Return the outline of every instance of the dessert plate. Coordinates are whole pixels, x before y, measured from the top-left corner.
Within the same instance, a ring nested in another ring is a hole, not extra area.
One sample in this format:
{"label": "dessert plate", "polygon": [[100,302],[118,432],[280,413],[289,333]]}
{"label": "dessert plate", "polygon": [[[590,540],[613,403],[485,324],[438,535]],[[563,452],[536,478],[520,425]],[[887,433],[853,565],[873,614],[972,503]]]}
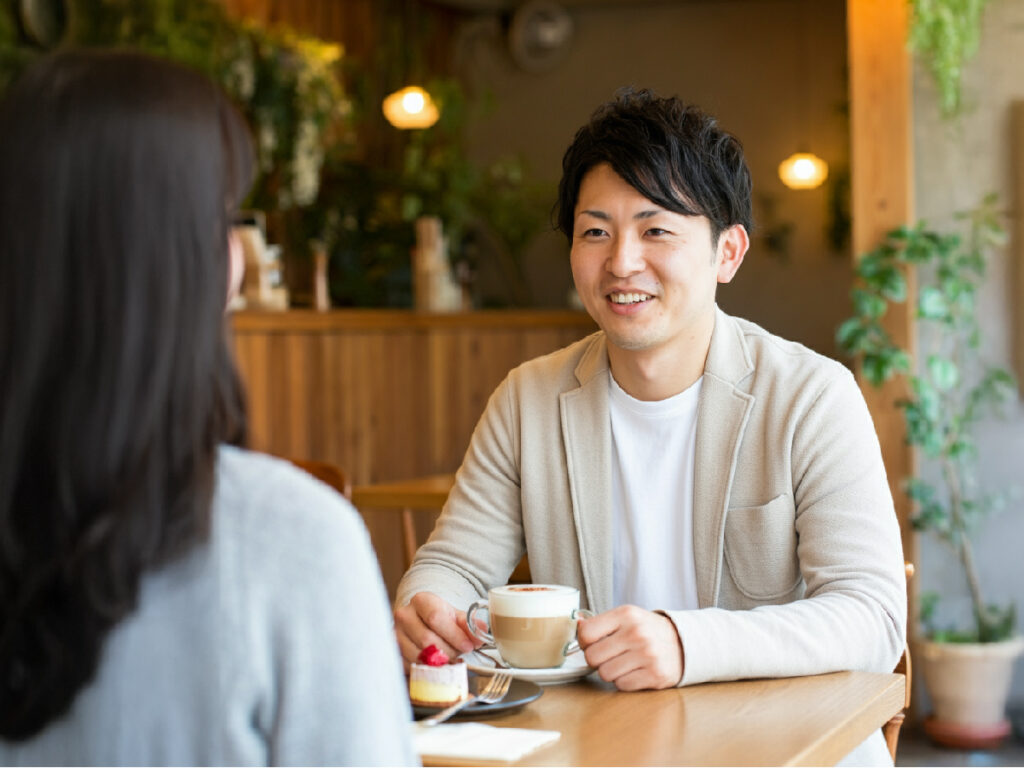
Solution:
{"label": "dessert plate", "polygon": [[[570,682],[581,678],[592,672],[593,668],[587,665],[583,652],[579,651],[568,656],[562,666],[551,668],[524,668],[508,667],[507,670],[513,675],[514,681],[530,681],[541,685]],[[496,650],[487,649],[474,651],[463,655],[469,670],[478,674],[491,675],[496,667],[495,660],[501,658]]]}
{"label": "dessert plate", "polygon": [[[480,717],[489,715],[494,713],[505,712],[524,705],[537,699],[543,694],[542,688],[533,682],[514,678],[505,696],[501,701],[491,704],[474,703],[465,707],[454,715],[452,719],[457,719],[461,717]],[[470,672],[468,682],[470,691],[476,692],[485,685],[490,675],[482,676]],[[444,707],[429,707],[417,705],[411,705],[416,718],[427,717],[440,711]]]}

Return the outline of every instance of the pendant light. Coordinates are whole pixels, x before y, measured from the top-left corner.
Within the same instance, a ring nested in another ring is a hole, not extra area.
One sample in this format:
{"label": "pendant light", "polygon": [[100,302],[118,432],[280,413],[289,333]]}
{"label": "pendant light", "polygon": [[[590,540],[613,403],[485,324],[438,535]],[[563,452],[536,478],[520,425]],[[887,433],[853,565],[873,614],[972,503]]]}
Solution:
{"label": "pendant light", "polygon": [[[429,93],[422,86],[409,84],[385,97],[382,104],[382,110],[385,117],[392,126],[404,130],[429,128],[437,122],[440,116],[439,108]],[[401,66],[403,77],[408,82],[410,72],[422,72],[420,46],[420,41],[416,39],[421,30],[415,7],[416,0],[403,0],[398,21],[396,50],[402,59]]]}
{"label": "pendant light", "polygon": [[806,152],[796,152],[779,164],[778,171],[780,178],[787,187],[796,190],[812,189],[818,187],[826,180],[828,173],[828,167],[826,162],[812,153]]}
{"label": "pendant light", "polygon": [[423,129],[431,127],[438,120],[440,115],[438,107],[427,91],[418,86],[410,85],[392,93],[383,100],[382,110],[386,118],[391,125],[400,129]]}
{"label": "pendant light", "polygon": [[[795,190],[805,190],[817,188],[825,181],[828,175],[828,167],[826,162],[816,155],[802,148],[780,163],[778,167],[779,177],[786,186]],[[804,122],[799,131],[806,132],[810,130],[809,109],[810,97],[810,66],[808,25],[809,21],[807,0],[801,4],[801,45],[802,59],[801,64],[803,68],[802,76],[793,80],[803,82],[803,91],[798,95],[804,106]]]}

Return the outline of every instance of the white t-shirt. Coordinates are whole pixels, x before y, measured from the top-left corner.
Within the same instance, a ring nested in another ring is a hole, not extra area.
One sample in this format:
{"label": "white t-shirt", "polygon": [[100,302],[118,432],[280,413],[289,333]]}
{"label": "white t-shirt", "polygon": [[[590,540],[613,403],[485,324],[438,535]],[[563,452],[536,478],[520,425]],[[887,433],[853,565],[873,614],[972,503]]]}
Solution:
{"label": "white t-shirt", "polygon": [[682,610],[698,608],[692,536],[694,457],[697,411],[702,378],[681,393],[661,401],[640,401],[627,394],[617,383],[609,370],[612,447],[613,571],[613,596],[615,605],[633,604],[646,609]]}

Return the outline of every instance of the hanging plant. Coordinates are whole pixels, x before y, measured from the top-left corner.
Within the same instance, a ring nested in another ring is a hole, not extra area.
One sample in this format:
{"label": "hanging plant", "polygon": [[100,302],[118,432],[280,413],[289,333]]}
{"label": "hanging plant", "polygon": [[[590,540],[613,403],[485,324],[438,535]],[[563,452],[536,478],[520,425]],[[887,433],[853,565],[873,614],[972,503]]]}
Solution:
{"label": "hanging plant", "polygon": [[[282,28],[269,28],[234,18],[215,0],[65,0],[69,22],[61,44],[85,47],[128,46],[192,66],[220,83],[239,105],[249,121],[255,138],[259,171],[248,205],[268,210],[285,211],[316,206],[325,155],[348,144],[349,101],[341,84],[339,62],[343,54],[342,47]],[[14,0],[0,0],[0,89],[44,49],[23,38],[13,15]]]}
{"label": "hanging plant", "polygon": [[941,113],[946,117],[952,117],[959,113],[962,104],[961,93],[962,77],[964,66],[977,52],[979,44],[983,11],[990,0],[910,0],[912,16],[909,35],[910,47],[919,55],[930,70],[938,88]]}

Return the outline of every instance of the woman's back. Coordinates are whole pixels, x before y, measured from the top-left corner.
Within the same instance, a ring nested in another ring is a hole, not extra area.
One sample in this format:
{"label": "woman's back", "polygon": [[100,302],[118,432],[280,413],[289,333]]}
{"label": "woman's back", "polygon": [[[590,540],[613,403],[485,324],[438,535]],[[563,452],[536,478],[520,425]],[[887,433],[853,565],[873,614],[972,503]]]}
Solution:
{"label": "woman's back", "polygon": [[396,647],[370,640],[390,635],[390,620],[385,591],[364,526],[355,511],[336,493],[283,461],[224,446],[219,452],[211,536],[207,543],[144,579],[137,611],[110,632],[95,681],[80,692],[69,714],[26,742],[0,742],[0,765],[57,764],[157,765],[178,764],[409,764],[415,761],[404,726],[411,718]]}
{"label": "woman's back", "polygon": [[341,497],[285,463],[242,451],[246,430],[243,394],[231,358],[223,307],[239,276],[229,228],[252,180],[252,147],[244,119],[207,78],[169,62],[136,53],[65,50],[36,60],[0,102],[0,763],[62,764],[411,763],[409,711],[380,575],[361,520]]}

